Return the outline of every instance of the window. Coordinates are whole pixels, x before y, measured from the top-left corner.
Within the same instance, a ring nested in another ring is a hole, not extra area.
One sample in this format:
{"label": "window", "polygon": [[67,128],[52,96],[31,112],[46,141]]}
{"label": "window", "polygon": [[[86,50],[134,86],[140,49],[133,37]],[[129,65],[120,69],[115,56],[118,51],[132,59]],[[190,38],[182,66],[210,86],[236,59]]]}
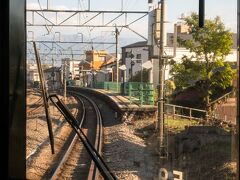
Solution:
{"label": "window", "polygon": [[136,59],[141,59],[141,54],[137,54]]}
{"label": "window", "polygon": [[134,53],[133,55],[132,51],[128,52],[125,52],[125,57],[128,58],[134,58]]}
{"label": "window", "polygon": [[100,56],[99,59],[101,61],[105,61],[106,59],[106,57],[104,56]]}
{"label": "window", "polygon": [[142,60],[136,60],[137,63],[141,63]]}

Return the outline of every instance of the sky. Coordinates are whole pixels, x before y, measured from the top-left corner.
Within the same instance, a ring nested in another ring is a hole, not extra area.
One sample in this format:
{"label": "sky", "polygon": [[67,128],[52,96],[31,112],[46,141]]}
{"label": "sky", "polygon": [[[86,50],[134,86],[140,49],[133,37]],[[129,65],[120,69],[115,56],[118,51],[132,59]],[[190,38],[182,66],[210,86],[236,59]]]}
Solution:
{"label": "sky", "polygon": [[[220,16],[224,23],[226,27],[231,29],[231,31],[236,32],[237,30],[237,0],[205,0],[205,14],[207,19],[212,19],[217,16]],[[187,13],[185,14],[188,15],[193,11],[198,12],[198,0],[166,0],[166,1],[168,8],[168,17],[169,21],[177,21],[178,17],[183,13]]]}
{"label": "sky", "polygon": [[[64,9],[77,9],[79,8],[83,9],[88,7],[90,1],[90,6],[91,10],[122,10],[120,9],[127,10],[141,10],[148,11],[148,0],[48,0],[51,7],[56,7]],[[237,0],[205,0],[205,4],[206,8],[205,12],[206,14],[206,18],[213,18],[217,16],[220,16],[227,27],[231,29],[232,31],[236,32],[237,26]],[[198,12],[198,0],[165,0],[167,7],[167,17],[168,21],[172,22],[176,22],[183,12],[188,15],[193,11]],[[33,5],[38,6],[38,0],[27,0],[28,5]],[[42,6],[46,5],[47,0],[39,0]],[[157,4],[158,0],[152,0]]]}
{"label": "sky", "polygon": [[[48,0],[50,9],[76,9],[86,10],[90,5],[90,10],[119,10],[144,11],[148,11],[149,7],[148,0]],[[207,19],[212,19],[217,16],[220,16],[225,26],[233,32],[237,32],[237,0],[205,0],[205,15]],[[190,15],[191,12],[198,12],[198,0],[165,0],[167,8],[167,22],[166,26],[167,28],[167,32],[173,32],[173,24],[179,21],[181,14]],[[89,40],[93,39],[96,41],[114,41],[114,36],[113,29],[101,28],[96,28],[92,29],[88,28],[54,28],[53,32],[61,32],[61,38],[72,36],[78,33],[84,33],[85,40]],[[119,41],[120,47],[137,41],[143,41],[144,39],[132,32],[124,28],[120,31]],[[148,18],[146,17],[142,19],[131,25],[132,30],[133,29],[143,36],[147,37],[148,29]],[[43,26],[42,28],[36,27],[28,27],[26,31],[34,31],[34,36],[43,40],[45,38],[52,39],[54,38],[47,34],[47,30]],[[44,10],[47,5],[47,0],[27,0],[27,8],[32,9],[39,9],[39,2]],[[111,23],[124,23],[124,17],[118,21]],[[79,49],[89,49],[91,46],[84,46],[84,48],[80,47],[76,47]],[[152,0],[157,7],[158,1],[157,0]],[[97,18],[95,23],[98,23],[102,20]],[[106,21],[111,18],[115,16],[113,14],[112,17],[106,17]],[[86,20],[90,18],[85,15],[83,18]],[[130,23],[132,18],[137,18],[133,16],[134,17],[128,17]],[[30,20],[29,14],[27,14],[27,19]],[[101,46],[98,48],[103,49],[107,47],[105,47]],[[55,16],[53,15],[52,19],[54,20]],[[65,15],[62,15],[63,20]],[[75,23],[77,20],[75,18]],[[37,18],[34,20],[37,21]]]}
{"label": "sky", "polygon": [[[206,18],[213,18],[217,16],[220,16],[227,28],[229,28],[234,32],[238,31],[237,30],[237,0],[205,0],[205,12]],[[172,22],[176,22],[181,15],[183,13],[187,14],[188,15],[192,12],[198,12],[198,0],[165,0],[165,2],[167,6],[167,17],[168,21]],[[108,6],[107,8],[110,8],[117,9],[116,4],[117,1],[118,3],[118,7],[121,7],[121,2],[123,1],[123,5],[123,9],[140,10],[148,10],[148,3],[147,5],[148,0],[122,0],[122,1],[118,0],[102,0],[102,2],[106,2],[107,2]],[[94,4],[93,2],[93,8],[99,9],[103,8],[104,9],[106,7],[104,3],[100,6],[99,7],[99,3]],[[153,0],[157,5],[157,2],[159,1]],[[95,2],[100,2],[96,0],[95,0]]]}

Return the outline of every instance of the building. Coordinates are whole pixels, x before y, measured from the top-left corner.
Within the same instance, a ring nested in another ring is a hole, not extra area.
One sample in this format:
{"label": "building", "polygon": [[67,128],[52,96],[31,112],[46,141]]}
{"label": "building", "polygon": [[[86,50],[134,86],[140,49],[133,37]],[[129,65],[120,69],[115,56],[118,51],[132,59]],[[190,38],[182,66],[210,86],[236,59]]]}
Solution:
{"label": "building", "polygon": [[79,80],[80,73],[79,70],[79,66],[80,62],[81,61],[68,58],[64,58],[66,59],[62,59],[62,65],[63,65],[67,66],[64,68],[66,68],[67,80]]}
{"label": "building", "polygon": [[183,23],[178,23],[177,26],[177,33],[180,34],[188,34],[189,27],[185,24]]}
{"label": "building", "polygon": [[[35,63],[30,63],[28,64],[27,65],[27,86],[29,87],[33,87],[36,82],[37,82],[38,85],[40,81],[40,80],[37,64]],[[52,67],[52,65],[50,64],[43,64],[42,67],[43,69],[47,69]]]}
{"label": "building", "polygon": [[[127,68],[126,73],[126,81],[130,80],[131,72],[132,72],[134,76],[138,71],[141,71],[141,59],[143,63],[151,59],[151,61],[153,65],[152,71],[150,71],[152,75],[149,81],[149,82],[153,83],[155,87],[158,85],[159,69],[159,61],[158,56],[157,56],[159,51],[158,47],[154,46],[155,50],[151,50],[151,46],[147,45],[147,41],[141,41],[122,47],[122,54],[123,64],[125,64]],[[173,33],[167,33],[167,42],[165,47],[164,48],[164,52],[166,56],[172,56],[174,60],[178,63],[180,63],[182,58],[184,55],[189,56],[195,54],[191,52],[187,49],[183,47],[178,43],[177,43],[175,56],[174,54],[173,41]],[[236,34],[232,34],[233,40],[233,44],[231,52],[228,56],[226,56],[225,60],[229,62],[236,62],[237,56],[237,38]],[[178,33],[177,36],[185,40],[190,39],[192,38],[190,34],[184,33]],[[171,68],[171,66],[170,65],[166,65],[165,70],[165,80],[170,78],[169,72]],[[134,63],[133,64],[131,68],[131,57],[129,57],[129,51],[130,53],[131,51],[134,56],[132,59]],[[150,53],[154,51],[156,53],[150,59]]]}
{"label": "building", "polygon": [[39,82],[40,81],[39,76],[38,70],[37,68],[37,64],[33,63],[29,64],[27,64],[27,86],[30,87],[34,85],[34,82],[38,81],[36,82]]}
{"label": "building", "polygon": [[86,60],[81,61],[79,65],[80,73],[80,84],[82,84],[84,86],[91,86],[91,82],[95,82],[95,75],[96,75],[98,70],[100,70],[100,68],[106,61],[107,51],[103,50],[98,50],[100,51],[95,50],[85,51],[86,56]]}
{"label": "building", "polygon": [[[149,45],[147,45],[147,41],[141,41],[122,47],[122,63],[126,65],[126,76],[125,82],[129,81],[130,78],[131,80],[131,76],[133,76],[137,74],[137,72],[142,70],[142,63],[143,63],[149,60]],[[132,53],[132,58],[131,56]]]}
{"label": "building", "polygon": [[86,61],[90,63],[91,64],[91,68],[94,70],[98,70],[103,63],[105,62],[107,54],[108,54],[107,51],[103,50],[98,50],[100,51],[94,50],[90,50],[92,51],[86,51]]}
{"label": "building", "polygon": [[61,86],[61,74],[60,67],[50,67],[52,68],[48,68],[43,70],[44,76],[44,78],[46,82],[48,90],[55,90],[60,88]]}
{"label": "building", "polygon": [[[112,82],[117,81],[117,72],[116,65],[117,63],[116,58],[116,54],[114,53],[110,54],[107,54],[105,60],[105,61],[100,67],[99,71],[97,72],[97,76],[96,78],[97,82],[105,82],[103,81]],[[121,58],[118,63],[119,63],[119,66],[122,63]],[[119,78],[119,83],[121,79],[120,80],[120,75]],[[121,74],[119,70],[119,75]]]}

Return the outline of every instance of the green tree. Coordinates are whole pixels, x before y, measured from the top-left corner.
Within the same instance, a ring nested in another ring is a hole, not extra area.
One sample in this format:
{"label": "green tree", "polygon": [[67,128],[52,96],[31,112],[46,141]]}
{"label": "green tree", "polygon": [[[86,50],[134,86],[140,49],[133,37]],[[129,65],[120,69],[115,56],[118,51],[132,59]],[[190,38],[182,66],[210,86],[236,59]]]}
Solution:
{"label": "green tree", "polygon": [[202,68],[203,64],[199,61],[192,61],[190,57],[189,59],[186,55],[182,59],[182,63],[177,63],[173,64],[172,69],[171,67],[170,73],[173,77],[173,79],[175,83],[177,89],[181,89],[194,85],[194,83],[198,80],[203,78],[203,72]]}
{"label": "green tree", "polygon": [[231,86],[232,86],[233,77],[235,76],[236,72],[236,70],[233,70],[230,64],[225,62],[222,61],[224,60],[217,60],[215,63],[215,68],[211,73],[211,80],[210,89],[212,90],[209,92],[213,94],[218,93],[218,90],[224,90]]}
{"label": "green tree", "polygon": [[210,90],[209,92],[210,85],[210,81],[213,69],[216,61],[224,59],[224,57],[230,53],[232,44],[233,44],[232,37],[230,30],[227,30],[224,25],[220,19],[220,17],[216,17],[215,19],[211,20],[205,20],[205,28],[198,28],[198,16],[196,13],[192,13],[192,14],[184,19],[186,24],[189,26],[189,34],[192,35],[192,38],[187,40],[180,40],[181,44],[195,54],[195,59],[205,62],[203,67],[203,73],[207,83],[206,88],[205,97],[206,95],[206,103],[209,104],[209,100]]}

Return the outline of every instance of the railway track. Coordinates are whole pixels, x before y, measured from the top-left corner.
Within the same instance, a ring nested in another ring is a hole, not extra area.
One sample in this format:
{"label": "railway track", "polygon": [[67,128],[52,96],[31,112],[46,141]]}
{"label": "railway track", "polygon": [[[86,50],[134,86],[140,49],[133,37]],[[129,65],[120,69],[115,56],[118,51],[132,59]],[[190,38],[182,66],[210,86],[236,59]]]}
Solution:
{"label": "railway track", "polygon": [[[56,167],[53,171],[52,176],[51,174],[51,179],[59,179],[60,177],[62,178],[66,178],[67,175],[65,173],[65,176],[63,170],[64,171],[69,171],[69,167],[65,165],[72,154],[74,147],[76,150],[76,143],[78,139],[78,137],[76,133],[74,133],[74,137],[72,139],[71,137],[71,142],[69,146],[65,149],[65,151],[62,156],[59,160],[57,164],[56,163]],[[78,99],[80,103],[82,108],[81,109],[82,114],[81,117],[78,118],[79,124],[79,128],[82,128],[82,125],[84,121],[86,114],[86,109],[83,101],[79,98]],[[67,167],[67,170],[66,169],[66,167],[64,170],[63,169],[64,166]]]}
{"label": "railway track", "polygon": [[[46,139],[37,145],[37,147],[33,149],[30,153],[27,154],[26,159],[27,164],[30,164],[32,159],[35,157],[39,156],[43,148],[48,145],[49,141],[49,140],[47,137]],[[54,136],[57,136],[59,134],[65,123],[61,118],[62,118],[62,115],[60,115],[59,118],[55,118],[57,119],[61,122],[57,124],[59,125],[55,125],[56,127],[54,129],[54,133],[53,131]],[[74,113],[73,111],[75,117],[77,117],[77,116],[78,113],[77,109]],[[38,115],[39,115],[39,112],[34,112]],[[44,107],[40,106],[41,107],[43,108]],[[44,110],[42,109],[41,109],[42,111]],[[81,108],[81,103],[80,106]],[[78,115],[79,116],[80,116],[82,115]]]}
{"label": "railway track", "polygon": [[[101,157],[103,131],[102,128],[102,119],[100,111],[96,103],[86,96],[77,92],[71,91],[71,94],[78,98],[82,105],[82,109],[83,113],[81,120],[77,122],[75,120],[67,111],[61,103],[57,98],[57,96],[52,96],[51,100],[62,113],[66,119],[73,128],[75,130],[76,134],[71,144],[62,157],[51,176],[51,179],[65,179],[69,178],[74,179],[74,178],[81,179],[98,179],[101,173],[103,179],[117,179],[114,174],[112,174],[107,166]],[[82,143],[76,143],[79,137]]]}

